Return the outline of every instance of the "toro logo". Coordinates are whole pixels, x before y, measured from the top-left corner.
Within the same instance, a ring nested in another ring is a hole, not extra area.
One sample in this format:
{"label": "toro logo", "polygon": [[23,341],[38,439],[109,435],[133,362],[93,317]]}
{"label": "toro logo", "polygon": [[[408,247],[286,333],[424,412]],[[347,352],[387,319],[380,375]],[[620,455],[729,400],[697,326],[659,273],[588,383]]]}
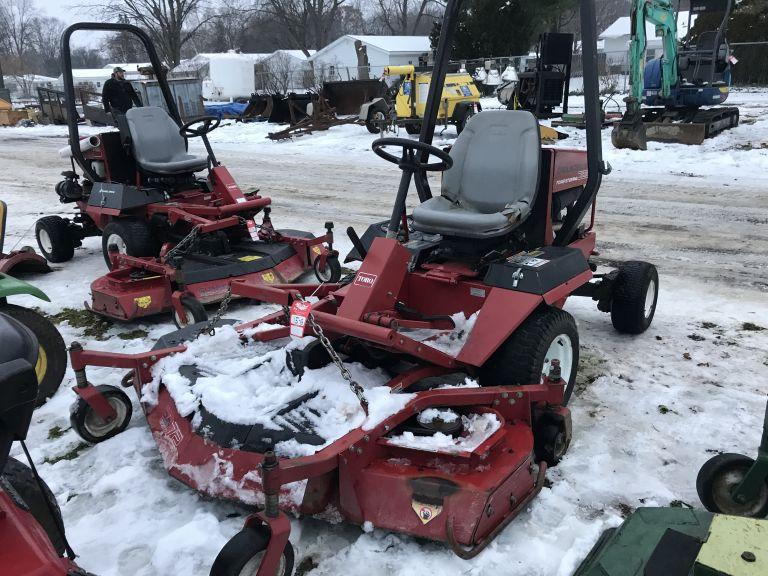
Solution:
{"label": "toro logo", "polygon": [[356,285],[366,287],[372,287],[377,279],[377,275],[362,272],[358,272],[355,278],[354,283]]}

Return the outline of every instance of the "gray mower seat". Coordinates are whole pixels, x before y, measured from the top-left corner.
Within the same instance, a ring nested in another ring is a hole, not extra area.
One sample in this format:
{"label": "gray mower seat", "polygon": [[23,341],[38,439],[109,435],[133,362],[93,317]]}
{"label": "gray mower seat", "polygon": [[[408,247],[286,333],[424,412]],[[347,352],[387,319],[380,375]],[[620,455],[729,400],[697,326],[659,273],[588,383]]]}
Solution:
{"label": "gray mower seat", "polygon": [[205,169],[209,163],[207,157],[201,157],[192,155],[187,152],[185,140],[179,133],[179,127],[162,107],[149,107],[130,108],[125,116],[129,128],[135,160],[140,169],[151,173],[167,175],[195,172]]}
{"label": "gray mower seat", "polygon": [[413,225],[416,230],[463,238],[489,238],[507,234],[522,223],[530,213],[538,188],[541,152],[539,125],[533,114],[525,111],[490,110],[474,116],[459,136],[449,153],[454,161],[452,168],[443,173],[441,196],[432,198],[416,207],[413,212]]}

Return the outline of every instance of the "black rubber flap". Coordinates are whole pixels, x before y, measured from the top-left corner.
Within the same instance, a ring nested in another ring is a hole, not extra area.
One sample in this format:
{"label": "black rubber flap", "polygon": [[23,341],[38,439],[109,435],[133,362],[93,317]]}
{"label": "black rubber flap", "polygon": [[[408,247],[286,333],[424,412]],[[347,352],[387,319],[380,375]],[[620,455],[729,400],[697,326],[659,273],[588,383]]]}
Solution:
{"label": "black rubber flap", "polygon": [[645,567],[644,576],[688,576],[702,545],[701,541],[697,538],[671,529],[667,529],[651,555]]}

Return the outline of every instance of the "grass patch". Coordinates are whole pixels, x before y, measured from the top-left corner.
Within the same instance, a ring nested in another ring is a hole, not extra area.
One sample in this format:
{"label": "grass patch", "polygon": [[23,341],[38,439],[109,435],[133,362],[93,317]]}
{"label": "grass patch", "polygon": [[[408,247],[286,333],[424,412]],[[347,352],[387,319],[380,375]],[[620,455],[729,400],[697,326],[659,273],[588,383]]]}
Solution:
{"label": "grass patch", "polygon": [[148,336],[148,332],[142,329],[136,329],[130,331],[118,333],[117,337],[123,340],[144,339]]}
{"label": "grass patch", "polygon": [[688,334],[688,338],[694,341],[704,341],[705,339],[706,338],[696,333]]}
{"label": "grass patch", "polygon": [[741,329],[745,331],[761,331],[766,330],[766,328],[762,326],[755,324],[751,322],[744,322],[742,325]]}
{"label": "grass patch", "polygon": [[86,448],[90,447],[90,445],[84,442],[81,442],[73,448],[67,452],[61,455],[45,459],[44,462],[50,464],[54,464],[63,460],[73,460],[79,456],[80,452]]}
{"label": "grass patch", "polygon": [[55,426],[49,429],[47,438],[50,440],[54,440],[59,438],[63,436],[66,431],[62,429],[58,426]]}
{"label": "grass patch", "polygon": [[718,324],[712,322],[706,321],[705,321],[701,323],[701,327],[704,329],[713,329],[718,327]]}
{"label": "grass patch", "polygon": [[58,324],[66,321],[71,327],[83,329],[83,335],[98,340],[105,340],[107,331],[112,327],[112,322],[99,316],[94,313],[84,309],[78,309],[66,308],[61,311],[49,317]]}
{"label": "grass patch", "polygon": [[297,567],[295,572],[295,576],[303,576],[307,574],[319,566],[319,564],[310,556],[306,556],[308,557],[304,557]]}

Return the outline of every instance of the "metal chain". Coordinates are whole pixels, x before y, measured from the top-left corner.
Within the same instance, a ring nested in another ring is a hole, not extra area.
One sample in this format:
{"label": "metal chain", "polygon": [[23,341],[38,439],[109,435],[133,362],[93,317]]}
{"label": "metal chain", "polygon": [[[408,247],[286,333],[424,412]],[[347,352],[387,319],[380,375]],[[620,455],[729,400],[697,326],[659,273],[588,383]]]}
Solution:
{"label": "metal chain", "polygon": [[205,334],[212,336],[215,334],[215,329],[216,325],[228,308],[229,303],[232,299],[231,285],[228,287],[224,297],[221,302],[218,309],[201,330],[199,333],[200,335]]}
{"label": "metal chain", "polygon": [[168,252],[165,256],[164,261],[168,261],[174,257],[178,254],[184,252],[186,248],[192,244],[196,238],[200,230],[200,226],[195,226],[189,233],[170,250]]}
{"label": "metal chain", "polygon": [[321,343],[328,353],[333,362],[339,370],[342,376],[348,383],[350,388],[357,398],[366,415],[368,414],[368,403],[364,395],[364,388],[355,381],[353,377],[340,358],[334,349],[331,343],[320,326],[316,321],[311,312],[308,317],[309,322],[315,333],[318,337]]}

